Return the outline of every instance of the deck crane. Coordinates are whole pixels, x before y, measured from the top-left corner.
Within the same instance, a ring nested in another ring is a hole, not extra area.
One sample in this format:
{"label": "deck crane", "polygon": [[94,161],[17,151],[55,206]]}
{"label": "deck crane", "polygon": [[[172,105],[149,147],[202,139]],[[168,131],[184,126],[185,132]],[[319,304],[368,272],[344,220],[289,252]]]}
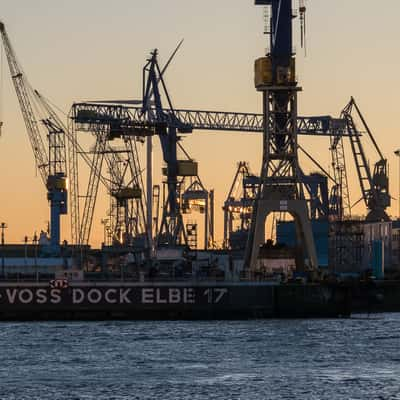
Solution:
{"label": "deck crane", "polygon": [[[65,132],[63,127],[42,96],[36,91],[32,89],[18,61],[5,28],[4,23],[0,22],[0,31],[12,79],[24,120],[35,158],[36,166],[47,189],[47,197],[50,203],[51,212],[50,217],[50,241],[49,252],[53,255],[58,255],[60,251],[60,219],[61,215],[67,214],[67,190]],[[46,130],[48,139],[48,148],[47,151],[41,133],[41,128]]]}
{"label": "deck crane", "polygon": [[[350,101],[343,110],[341,117],[345,120],[359,180],[362,193],[362,197],[368,210],[366,220],[372,222],[389,221],[390,219],[385,210],[390,206],[391,198],[389,192],[389,184],[387,160],[383,156],[374,137],[353,97],[351,97]],[[361,135],[356,123],[356,117],[360,120],[362,125],[372,142],[379,156],[379,160],[375,163],[373,172],[371,172],[361,141]]]}

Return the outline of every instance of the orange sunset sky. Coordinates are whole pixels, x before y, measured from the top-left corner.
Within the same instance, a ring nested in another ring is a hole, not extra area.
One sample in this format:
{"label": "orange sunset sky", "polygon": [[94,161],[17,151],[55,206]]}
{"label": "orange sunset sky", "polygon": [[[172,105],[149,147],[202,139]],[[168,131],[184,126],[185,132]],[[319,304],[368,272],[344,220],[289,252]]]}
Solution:
{"label": "orange sunset sky", "polygon": [[[170,0],[116,0],[112,2],[99,0],[75,0],[65,1],[43,0],[2,0],[0,13],[20,62],[31,84],[67,113],[73,102],[83,100],[140,98],[142,68],[150,51],[159,48],[161,65],[165,61],[181,38],[184,43],[165,77],[175,108],[256,112],[261,111],[261,95],[255,91],[253,80],[253,61],[264,54],[267,43],[263,31],[263,11],[250,0]],[[298,77],[303,90],[299,98],[299,115],[338,115],[350,97],[354,96],[390,165],[391,193],[394,198],[390,214],[398,216],[399,161],[393,153],[400,146],[398,120],[398,95],[400,88],[399,22],[400,1],[386,0],[381,3],[371,0],[307,0],[307,58],[300,47],[299,34],[299,21],[295,20]],[[33,155],[3,54],[2,68],[1,119],[4,123],[0,144],[0,219],[9,225],[6,238],[8,242],[22,242],[25,235],[32,237],[34,232],[46,228],[49,213],[45,188],[36,172]],[[196,132],[184,139],[184,146],[199,163],[200,176],[206,187],[216,189],[216,240],[222,240],[222,203],[228,192],[238,161],[249,161],[253,171],[259,173],[261,154],[261,135],[211,132]],[[330,158],[328,139],[301,138],[300,142],[329,171]],[[100,220],[105,214],[109,201],[101,191],[94,221],[92,243],[97,246],[104,236]],[[360,190],[350,153],[348,159],[352,203],[360,197]],[[161,161],[158,144],[155,151],[155,184],[160,178]],[[365,147],[371,166],[378,158],[366,140]],[[69,239],[69,217],[63,217],[63,238]],[[306,159],[300,158],[305,171],[317,169]],[[355,211],[359,214],[364,213],[364,205],[360,204]]]}

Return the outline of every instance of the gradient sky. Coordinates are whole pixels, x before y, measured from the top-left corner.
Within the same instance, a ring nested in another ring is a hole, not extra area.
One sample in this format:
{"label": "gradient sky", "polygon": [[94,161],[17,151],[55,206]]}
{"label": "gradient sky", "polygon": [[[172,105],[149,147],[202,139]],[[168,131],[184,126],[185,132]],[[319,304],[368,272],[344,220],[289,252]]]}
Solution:
{"label": "gradient sky", "polygon": [[[73,102],[88,99],[112,99],[139,98],[141,91],[141,69],[151,49],[159,48],[161,61],[165,61],[181,38],[186,41],[165,76],[174,106],[181,108],[260,112],[262,99],[253,86],[253,64],[255,59],[263,55],[266,44],[263,28],[262,8],[255,7],[252,0],[184,0],[116,0],[112,2],[100,0],[73,0],[65,1],[43,0],[2,0],[0,17],[5,24],[18,57],[31,84],[67,112]],[[400,81],[399,22],[400,4],[399,0],[385,0],[382,5],[372,0],[307,0],[307,58],[300,48],[298,36],[300,22],[296,21],[297,73],[303,90],[299,100],[299,115],[338,115],[351,96],[355,97],[391,166],[390,174],[392,197],[398,198],[399,164],[392,152],[399,147],[397,122]],[[0,145],[0,220],[8,223],[7,240],[17,242],[46,227],[49,213],[44,186],[35,171],[33,156],[6,65],[3,60],[2,118],[4,125]],[[216,189],[217,240],[222,238],[222,204],[231,183],[238,160],[249,161],[253,171],[259,173],[261,153],[261,136],[256,134],[206,133],[199,131],[184,140],[185,147],[200,164],[200,175],[205,186]],[[301,142],[328,170],[330,159],[328,140],[303,138]],[[99,220],[105,213],[107,200],[102,195],[94,222],[93,243],[98,244],[103,236]],[[352,160],[348,157],[352,201],[356,201],[360,195]],[[373,164],[378,157],[366,143],[369,161]],[[305,170],[315,170],[308,160],[301,160]],[[393,200],[392,215],[398,215],[398,200]],[[68,219],[64,219],[64,238],[68,231]],[[155,164],[158,176],[161,164],[158,160]],[[364,208],[361,204],[356,211],[361,214]]]}

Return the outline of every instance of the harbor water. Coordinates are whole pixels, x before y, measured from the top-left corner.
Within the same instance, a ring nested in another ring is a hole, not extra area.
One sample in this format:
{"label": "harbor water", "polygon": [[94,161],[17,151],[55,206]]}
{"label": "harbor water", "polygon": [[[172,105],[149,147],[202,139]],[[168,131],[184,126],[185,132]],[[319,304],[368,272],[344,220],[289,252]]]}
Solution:
{"label": "harbor water", "polygon": [[185,321],[149,322],[74,322],[0,323],[0,399],[199,399],[400,399],[400,314],[378,314],[369,316],[363,315],[348,319],[308,320],[273,320],[194,322]]}

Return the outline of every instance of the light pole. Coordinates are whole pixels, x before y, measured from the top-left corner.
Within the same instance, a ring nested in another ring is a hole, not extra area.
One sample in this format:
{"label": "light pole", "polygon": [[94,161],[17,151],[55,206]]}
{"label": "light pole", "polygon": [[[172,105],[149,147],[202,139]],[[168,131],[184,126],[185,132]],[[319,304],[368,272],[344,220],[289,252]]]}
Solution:
{"label": "light pole", "polygon": [[399,149],[395,151],[394,150],[394,154],[399,158],[399,172],[398,181],[399,185],[398,192],[398,219],[400,219],[400,149]]}
{"label": "light pole", "polygon": [[5,249],[5,229],[9,228],[8,227],[6,223],[2,222],[1,224],[0,222],[1,236],[1,240],[2,258],[2,275],[4,278],[5,270],[5,253],[4,255]]}
{"label": "light pole", "polygon": [[104,227],[104,231],[103,246],[106,246],[107,244],[107,235],[109,219],[101,219],[101,223]]}
{"label": "light pole", "polygon": [[36,281],[40,280],[39,279],[37,260],[38,246],[39,241],[36,233],[35,231],[33,238],[34,251],[35,267],[35,271]]}

